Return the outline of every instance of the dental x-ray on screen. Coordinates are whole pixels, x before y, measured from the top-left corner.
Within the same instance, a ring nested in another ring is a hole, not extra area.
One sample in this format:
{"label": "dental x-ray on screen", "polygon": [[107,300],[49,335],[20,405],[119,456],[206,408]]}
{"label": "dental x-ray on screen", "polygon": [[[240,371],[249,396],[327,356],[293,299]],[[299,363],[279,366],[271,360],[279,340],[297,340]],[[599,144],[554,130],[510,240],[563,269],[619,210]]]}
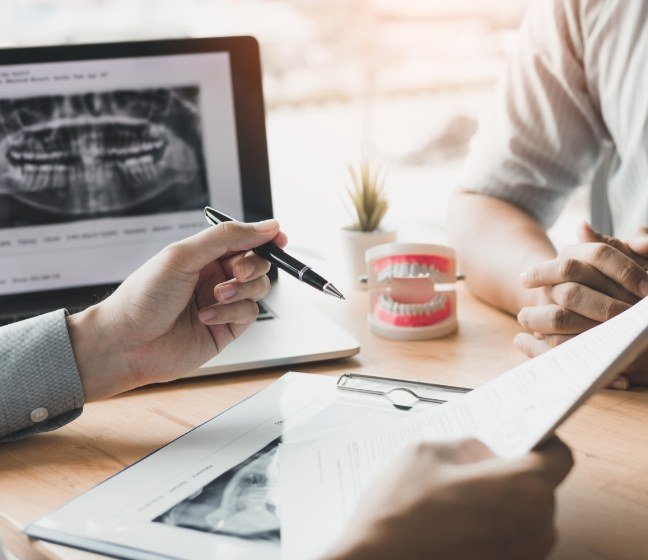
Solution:
{"label": "dental x-ray on screen", "polygon": [[142,215],[200,209],[209,202],[204,158],[198,86],[188,85],[183,87],[114,90],[0,99],[0,228],[50,224],[93,218]]}

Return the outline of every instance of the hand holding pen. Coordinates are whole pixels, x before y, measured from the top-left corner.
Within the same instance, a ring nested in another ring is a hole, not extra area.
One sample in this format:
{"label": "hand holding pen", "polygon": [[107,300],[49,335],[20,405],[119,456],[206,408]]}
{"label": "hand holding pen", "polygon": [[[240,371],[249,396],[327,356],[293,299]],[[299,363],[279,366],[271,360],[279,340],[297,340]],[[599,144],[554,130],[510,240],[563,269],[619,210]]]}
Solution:
{"label": "hand holding pen", "polygon": [[[314,272],[311,268],[290,255],[272,243],[267,243],[251,250],[256,254],[267,260],[290,275],[324,293],[341,299],[345,299],[341,292],[334,287],[333,284]],[[232,218],[208,206],[204,210],[206,219],[210,224],[215,225],[229,221],[234,221]]]}

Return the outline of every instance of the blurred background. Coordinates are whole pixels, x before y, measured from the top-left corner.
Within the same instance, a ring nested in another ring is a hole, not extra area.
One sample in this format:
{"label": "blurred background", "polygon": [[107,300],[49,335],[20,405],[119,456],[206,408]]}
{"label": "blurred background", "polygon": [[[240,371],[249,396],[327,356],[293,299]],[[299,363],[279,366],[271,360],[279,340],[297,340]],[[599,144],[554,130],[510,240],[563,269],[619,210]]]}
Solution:
{"label": "blurred background", "polygon": [[[401,240],[441,240],[446,203],[457,181],[470,139],[478,127],[478,115],[488,108],[494,87],[528,0],[1,0],[0,5],[0,41],[3,46],[72,43],[175,37],[251,34],[257,37],[262,47],[269,145],[275,212],[296,244],[317,249],[315,229],[345,226],[351,222],[343,203],[348,164],[358,160],[361,154],[385,165],[388,172],[387,186],[391,203],[385,222],[398,230]],[[557,237],[572,238],[574,220],[587,214],[587,196],[582,192],[556,227]]]}

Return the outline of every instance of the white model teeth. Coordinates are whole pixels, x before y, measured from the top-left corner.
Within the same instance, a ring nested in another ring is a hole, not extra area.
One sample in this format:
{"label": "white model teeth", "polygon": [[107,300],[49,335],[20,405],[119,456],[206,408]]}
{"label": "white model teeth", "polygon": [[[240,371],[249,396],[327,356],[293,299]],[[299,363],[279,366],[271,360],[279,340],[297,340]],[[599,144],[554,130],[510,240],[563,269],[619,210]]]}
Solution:
{"label": "white model teeth", "polygon": [[427,265],[414,262],[411,263],[403,262],[388,266],[380,270],[377,274],[377,278],[378,282],[384,282],[396,278],[415,278],[422,277],[429,278],[437,282],[443,281],[445,274],[432,265]]}
{"label": "white model teeth", "polygon": [[381,293],[379,297],[379,303],[380,307],[394,314],[410,316],[427,315],[434,313],[443,309],[446,305],[447,297],[442,294],[437,294],[430,302],[422,303],[409,304],[394,302],[390,294],[386,293]]}

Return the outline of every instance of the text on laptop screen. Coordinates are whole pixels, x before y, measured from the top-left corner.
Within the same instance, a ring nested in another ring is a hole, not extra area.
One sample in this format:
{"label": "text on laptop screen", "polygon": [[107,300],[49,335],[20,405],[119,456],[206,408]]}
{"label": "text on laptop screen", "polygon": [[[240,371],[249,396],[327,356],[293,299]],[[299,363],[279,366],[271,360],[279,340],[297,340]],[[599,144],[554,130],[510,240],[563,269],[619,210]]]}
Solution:
{"label": "text on laptop screen", "polygon": [[48,63],[0,67],[0,295],[119,282],[168,243],[192,234],[206,227],[201,209],[209,203],[238,218],[243,216],[229,55],[225,52]]}

